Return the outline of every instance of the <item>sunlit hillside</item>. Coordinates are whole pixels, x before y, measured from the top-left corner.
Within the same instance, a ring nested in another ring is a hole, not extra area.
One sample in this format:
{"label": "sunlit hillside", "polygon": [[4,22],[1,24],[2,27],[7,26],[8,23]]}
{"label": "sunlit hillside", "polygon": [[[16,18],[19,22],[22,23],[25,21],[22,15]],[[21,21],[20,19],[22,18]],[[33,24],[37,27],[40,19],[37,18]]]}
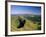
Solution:
{"label": "sunlit hillside", "polygon": [[18,18],[19,20],[18,16],[15,15],[11,15],[11,31],[14,31],[12,32],[17,31],[28,31],[37,30],[41,30],[41,18],[38,14],[37,16],[35,15],[34,15],[30,16],[32,15],[26,16],[28,15],[23,16],[19,16],[21,18],[26,20],[26,24],[25,22],[24,27],[20,28],[16,28],[20,25],[19,24]]}

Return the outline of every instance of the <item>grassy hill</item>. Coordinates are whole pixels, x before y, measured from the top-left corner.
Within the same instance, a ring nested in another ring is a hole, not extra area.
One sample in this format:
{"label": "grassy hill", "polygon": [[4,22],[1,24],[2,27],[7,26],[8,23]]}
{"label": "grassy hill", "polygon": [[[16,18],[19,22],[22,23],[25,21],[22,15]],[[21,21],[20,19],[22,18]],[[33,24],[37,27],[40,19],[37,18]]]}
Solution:
{"label": "grassy hill", "polygon": [[15,15],[12,15],[11,18],[11,31],[28,31],[37,30],[41,30],[41,23],[40,16],[35,16],[37,15],[33,16],[19,16],[21,18],[26,20],[26,23],[23,25],[25,26],[19,29],[17,28],[19,25],[19,23],[18,18],[19,20],[18,16]]}

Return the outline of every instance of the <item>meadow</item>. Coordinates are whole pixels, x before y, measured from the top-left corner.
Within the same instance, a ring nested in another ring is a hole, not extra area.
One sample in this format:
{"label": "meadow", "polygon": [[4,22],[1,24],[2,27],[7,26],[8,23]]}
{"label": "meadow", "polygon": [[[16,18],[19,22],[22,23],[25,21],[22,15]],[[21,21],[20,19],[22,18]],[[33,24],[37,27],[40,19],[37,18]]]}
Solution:
{"label": "meadow", "polygon": [[[41,16],[39,15],[31,15],[25,14],[27,15],[11,15],[11,30],[12,32],[19,31],[32,31],[37,30],[41,30]],[[20,28],[16,28],[20,25],[19,24],[18,18],[19,20],[18,16],[21,18],[26,20],[26,24],[25,22],[24,27]]]}

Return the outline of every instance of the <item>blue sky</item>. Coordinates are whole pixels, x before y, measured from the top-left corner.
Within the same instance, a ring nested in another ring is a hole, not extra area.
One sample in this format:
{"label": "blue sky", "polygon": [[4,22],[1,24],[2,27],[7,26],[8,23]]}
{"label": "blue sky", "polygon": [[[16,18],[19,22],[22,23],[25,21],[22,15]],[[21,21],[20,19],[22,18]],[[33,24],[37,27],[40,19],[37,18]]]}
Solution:
{"label": "blue sky", "polygon": [[11,5],[11,14],[29,14],[40,15],[41,13],[41,7],[35,6],[23,6],[15,5]]}

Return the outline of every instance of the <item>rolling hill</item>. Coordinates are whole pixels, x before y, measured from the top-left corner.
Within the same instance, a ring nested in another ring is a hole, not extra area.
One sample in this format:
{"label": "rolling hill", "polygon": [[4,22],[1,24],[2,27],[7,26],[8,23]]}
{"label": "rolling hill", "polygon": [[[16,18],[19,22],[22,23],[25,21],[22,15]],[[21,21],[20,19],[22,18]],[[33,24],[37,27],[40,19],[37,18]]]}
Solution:
{"label": "rolling hill", "polygon": [[[14,31],[12,32],[17,31],[28,31],[37,30],[41,30],[41,18],[38,14],[37,16],[35,15],[18,15],[19,16],[16,15],[11,15],[11,31]],[[27,22],[23,25],[25,26],[19,29],[17,28],[19,25],[19,23],[18,18],[19,20],[18,16],[22,19],[25,19],[26,21]]]}

